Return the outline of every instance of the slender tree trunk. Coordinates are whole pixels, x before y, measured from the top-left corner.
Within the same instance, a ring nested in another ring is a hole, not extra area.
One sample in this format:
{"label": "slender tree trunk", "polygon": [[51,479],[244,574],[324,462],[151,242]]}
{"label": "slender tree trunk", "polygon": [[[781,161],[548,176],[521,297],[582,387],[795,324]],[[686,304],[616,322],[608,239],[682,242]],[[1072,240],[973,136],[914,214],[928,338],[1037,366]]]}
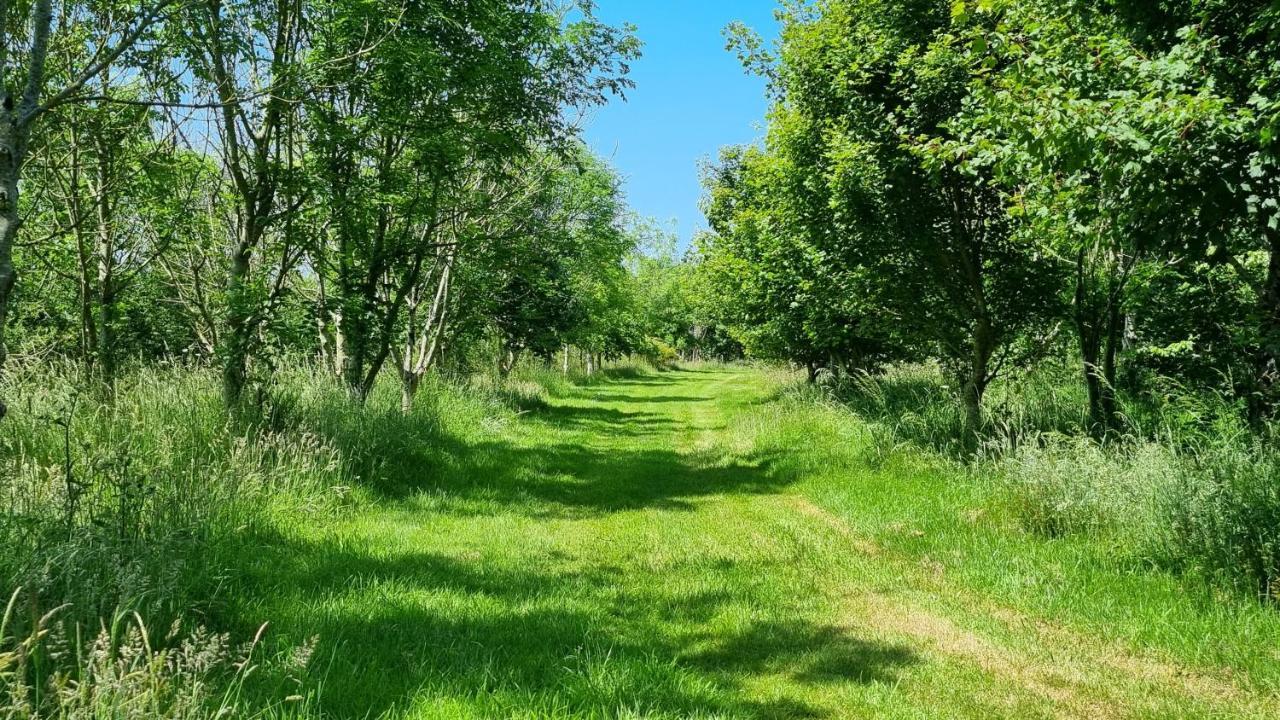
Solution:
{"label": "slender tree trunk", "polygon": [[1118,330],[1118,313],[1109,293],[1107,298],[1100,300],[1088,267],[1089,259],[1087,251],[1082,248],[1077,255],[1073,313],[1080,347],[1081,368],[1087,392],[1089,421],[1094,432],[1104,432],[1110,427],[1114,404],[1115,341],[1114,335]]}
{"label": "slender tree trunk", "polygon": [[116,312],[115,264],[115,243],[112,210],[107,194],[109,179],[107,175],[106,159],[100,154],[106,150],[100,147],[97,209],[98,231],[97,266],[97,365],[102,379],[109,388],[113,384],[116,370],[114,327]]}
{"label": "slender tree trunk", "polygon": [[563,362],[562,373],[565,378],[569,375],[570,367],[570,346],[566,343],[563,347]]}
{"label": "slender tree trunk", "polygon": [[249,282],[251,249],[256,246],[257,238],[250,235],[254,230],[246,226],[232,254],[227,283],[227,327],[223,335],[223,401],[229,408],[238,404],[247,383],[248,365],[255,329],[251,326],[253,314],[253,295]]}
{"label": "slender tree trunk", "polygon": [[1265,232],[1270,254],[1267,275],[1263,285],[1260,300],[1261,328],[1261,351],[1257,360],[1256,382],[1258,389],[1251,413],[1257,421],[1275,415],[1280,387],[1280,230],[1267,227]]}
{"label": "slender tree trunk", "polygon": [[420,384],[422,376],[415,372],[410,371],[402,373],[401,377],[402,381],[402,390],[401,409],[403,414],[407,415],[411,413]]}
{"label": "slender tree trunk", "polygon": [[1086,322],[1077,319],[1077,331],[1079,336],[1082,370],[1087,392],[1089,416],[1091,424],[1098,425],[1105,417],[1103,390],[1105,383],[1101,370],[1100,360],[1101,352],[1099,333]]}
{"label": "slender tree trunk", "polygon": [[[37,0],[31,8],[31,40],[26,71],[26,84],[19,99],[6,88],[1,88],[0,108],[0,370],[4,367],[8,357],[7,320],[17,278],[12,253],[21,223],[19,211],[19,183],[28,148],[30,124],[38,113],[38,104],[45,80],[44,76],[53,17],[52,0]],[[12,40],[9,26],[0,27],[0,41],[7,50]]]}
{"label": "slender tree trunk", "polygon": [[517,363],[519,358],[520,352],[519,348],[509,345],[505,342],[500,343],[497,361],[497,370],[500,378],[505,379],[510,375]]}
{"label": "slender tree trunk", "polygon": [[1118,371],[1118,354],[1123,342],[1124,318],[1117,299],[1111,296],[1104,300],[1101,307],[1086,300],[1080,300],[1088,291],[1079,288],[1077,294],[1076,322],[1080,345],[1082,369],[1087,391],[1090,423],[1096,432],[1104,433],[1116,428],[1118,417],[1118,402],[1116,394]]}
{"label": "slender tree trunk", "polygon": [[1099,321],[1097,317],[1088,319],[1077,318],[1077,330],[1079,335],[1082,369],[1088,396],[1090,422],[1096,430],[1104,432],[1115,427],[1118,410],[1118,403],[1115,390],[1118,369],[1117,354],[1121,339],[1118,329],[1119,323],[1107,320]]}
{"label": "slender tree trunk", "polygon": [[81,359],[83,369],[86,379],[90,378],[95,368],[95,358],[100,346],[97,333],[97,320],[95,315],[93,298],[95,294],[92,254],[83,230],[83,219],[80,212],[78,197],[79,188],[73,171],[72,186],[70,202],[71,210],[70,219],[75,227],[74,231],[77,246],[79,307],[80,311]]}
{"label": "slender tree trunk", "polygon": [[20,175],[25,154],[26,132],[18,123],[11,97],[6,96],[4,100],[5,108],[0,125],[0,369],[4,366],[8,356],[7,319],[17,276],[13,263],[13,249],[21,222],[18,203]]}
{"label": "slender tree trunk", "polygon": [[94,310],[93,298],[94,294],[92,274],[89,253],[82,251],[80,259],[81,266],[78,280],[80,300],[81,338],[82,365],[86,379],[90,378],[95,369],[95,357],[100,347],[100,343],[96,330],[97,321]]}
{"label": "slender tree trunk", "polygon": [[[12,249],[20,221],[16,208],[16,203],[12,200],[0,200],[0,370],[8,359],[7,318],[17,277],[12,258]],[[0,192],[5,192],[7,198],[17,198],[17,185],[16,178],[11,178],[0,175]]]}
{"label": "slender tree trunk", "polygon": [[982,431],[983,423],[982,407],[986,389],[991,379],[991,362],[995,353],[997,341],[996,333],[990,319],[983,315],[978,318],[975,324],[971,341],[971,354],[962,390],[962,398],[965,415],[965,427],[967,435],[973,439]]}
{"label": "slender tree trunk", "polygon": [[1103,342],[1103,361],[1102,410],[1106,429],[1112,429],[1118,425],[1118,403],[1116,395],[1118,372],[1118,355],[1123,339],[1123,316],[1118,298],[1113,293],[1108,299],[1107,315]]}
{"label": "slender tree trunk", "polygon": [[360,289],[343,288],[340,302],[343,308],[343,323],[341,329],[344,351],[340,373],[340,377],[352,399],[362,403],[365,398],[365,372],[370,328],[362,297],[359,297]]}

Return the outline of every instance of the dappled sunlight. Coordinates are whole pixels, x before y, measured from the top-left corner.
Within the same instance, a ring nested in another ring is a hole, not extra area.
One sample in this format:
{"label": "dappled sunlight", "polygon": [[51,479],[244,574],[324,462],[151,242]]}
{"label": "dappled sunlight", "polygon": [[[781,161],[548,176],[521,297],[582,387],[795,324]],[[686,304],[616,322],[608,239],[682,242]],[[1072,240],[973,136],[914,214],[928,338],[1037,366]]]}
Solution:
{"label": "dappled sunlight", "polygon": [[[448,698],[481,713],[503,714],[513,708],[554,704],[568,714],[611,713],[624,704],[675,717],[829,717],[833,713],[826,690],[806,700],[804,688],[885,683],[919,660],[909,648],[857,636],[796,610],[787,595],[786,552],[765,536],[710,552],[756,522],[735,499],[783,493],[795,478],[777,474],[768,457],[714,455],[693,447],[690,438],[726,422],[705,383],[741,381],[740,373],[676,373],[651,381],[635,378],[579,388],[492,437],[433,437],[431,450],[392,456],[405,467],[383,466],[363,480],[382,495],[376,507],[334,530],[262,536],[259,555],[238,573],[237,624],[249,627],[257,617],[271,617],[275,641],[287,646],[316,635],[326,668],[319,708],[334,718],[363,718]],[[726,620],[781,604],[787,618],[725,627]],[[757,682],[781,683],[778,697],[755,697]]]}

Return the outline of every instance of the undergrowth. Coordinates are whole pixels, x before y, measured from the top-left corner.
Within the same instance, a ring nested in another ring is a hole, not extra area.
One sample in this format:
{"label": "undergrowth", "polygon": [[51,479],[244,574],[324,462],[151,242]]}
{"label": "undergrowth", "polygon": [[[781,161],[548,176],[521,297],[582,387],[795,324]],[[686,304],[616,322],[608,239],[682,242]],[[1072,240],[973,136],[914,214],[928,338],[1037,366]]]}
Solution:
{"label": "undergrowth", "polygon": [[855,412],[865,423],[859,443],[873,465],[903,447],[962,464],[970,475],[1005,491],[1008,503],[1025,531],[1048,537],[1079,535],[1096,537],[1118,556],[1209,581],[1221,587],[1268,600],[1280,600],[1280,454],[1271,440],[1275,428],[1256,433],[1244,423],[1240,407],[1215,395],[1192,395],[1175,388],[1123,398],[1123,429],[1098,438],[1088,435],[1083,384],[1065,369],[1050,369],[997,383],[988,393],[986,427],[980,439],[967,435],[959,403],[938,368],[926,365],[896,367],[879,374],[863,374],[801,393]]}
{"label": "undergrowth", "polygon": [[[402,412],[395,378],[383,378],[364,405],[356,402],[326,374],[302,365],[283,369],[260,405],[229,415],[221,404],[215,372],[200,369],[146,368],[120,379],[111,390],[83,381],[74,365],[13,368],[2,382],[12,410],[0,426],[0,577],[13,596],[0,637],[0,718],[154,717],[183,718],[226,716],[250,674],[274,677],[272,688],[290,673],[289,662],[251,657],[255,644],[198,629],[178,632],[195,615],[217,614],[234,584],[233,572],[255,554],[258,540],[298,525],[319,522],[385,496],[405,494],[426,467],[448,468],[461,428],[495,429],[523,412],[537,412],[575,385],[640,374],[636,367],[609,368],[590,377],[525,366],[505,381],[484,375],[427,379],[409,415]],[[304,688],[285,688],[273,713],[298,713]],[[159,638],[148,626],[175,628]]]}

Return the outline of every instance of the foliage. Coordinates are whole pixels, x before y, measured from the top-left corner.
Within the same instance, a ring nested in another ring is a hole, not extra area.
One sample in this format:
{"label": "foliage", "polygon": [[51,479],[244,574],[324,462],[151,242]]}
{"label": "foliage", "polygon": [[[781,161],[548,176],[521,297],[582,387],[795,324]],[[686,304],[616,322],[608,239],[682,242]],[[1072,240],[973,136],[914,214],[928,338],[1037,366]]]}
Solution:
{"label": "foliage", "polygon": [[729,35],[748,69],[767,77],[773,102],[764,144],[727,150],[707,174],[705,203],[714,233],[703,239],[707,284],[716,288],[718,319],[741,337],[752,355],[807,364],[812,378],[819,368],[875,370],[887,361],[936,360],[950,375],[970,435],[994,429],[982,406],[987,386],[1012,369],[1026,369],[1051,353],[1059,363],[1071,339],[1087,392],[1088,428],[1098,434],[1123,428],[1120,394],[1158,393],[1165,377],[1187,384],[1192,393],[1219,389],[1239,398],[1255,426],[1267,415],[1275,365],[1271,344],[1280,285],[1274,183],[1274,55],[1277,15],[1271,3],[1164,2],[1155,13],[1145,3],[1021,2],[888,3],[875,0],[823,0],[784,6],[780,41],[772,48],[739,25]]}

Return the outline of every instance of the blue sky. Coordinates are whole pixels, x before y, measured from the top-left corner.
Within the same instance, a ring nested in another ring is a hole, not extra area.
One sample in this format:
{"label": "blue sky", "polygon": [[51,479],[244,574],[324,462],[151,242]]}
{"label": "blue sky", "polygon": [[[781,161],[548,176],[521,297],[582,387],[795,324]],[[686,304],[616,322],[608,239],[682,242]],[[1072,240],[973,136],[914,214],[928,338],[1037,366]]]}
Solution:
{"label": "blue sky", "polygon": [[629,92],[626,102],[616,100],[608,106],[594,111],[585,128],[586,139],[595,150],[611,162],[625,178],[628,201],[636,212],[665,222],[675,220],[683,248],[696,231],[707,226],[698,206],[700,191],[698,165],[700,158],[714,158],[720,147],[759,139],[767,106],[763,80],[746,74],[735,55],[725,49],[724,26],[739,19],[771,40],[778,33],[773,14],[776,0],[598,0],[598,17],[611,24],[632,23],[644,44],[643,57],[631,67],[636,88]]}

